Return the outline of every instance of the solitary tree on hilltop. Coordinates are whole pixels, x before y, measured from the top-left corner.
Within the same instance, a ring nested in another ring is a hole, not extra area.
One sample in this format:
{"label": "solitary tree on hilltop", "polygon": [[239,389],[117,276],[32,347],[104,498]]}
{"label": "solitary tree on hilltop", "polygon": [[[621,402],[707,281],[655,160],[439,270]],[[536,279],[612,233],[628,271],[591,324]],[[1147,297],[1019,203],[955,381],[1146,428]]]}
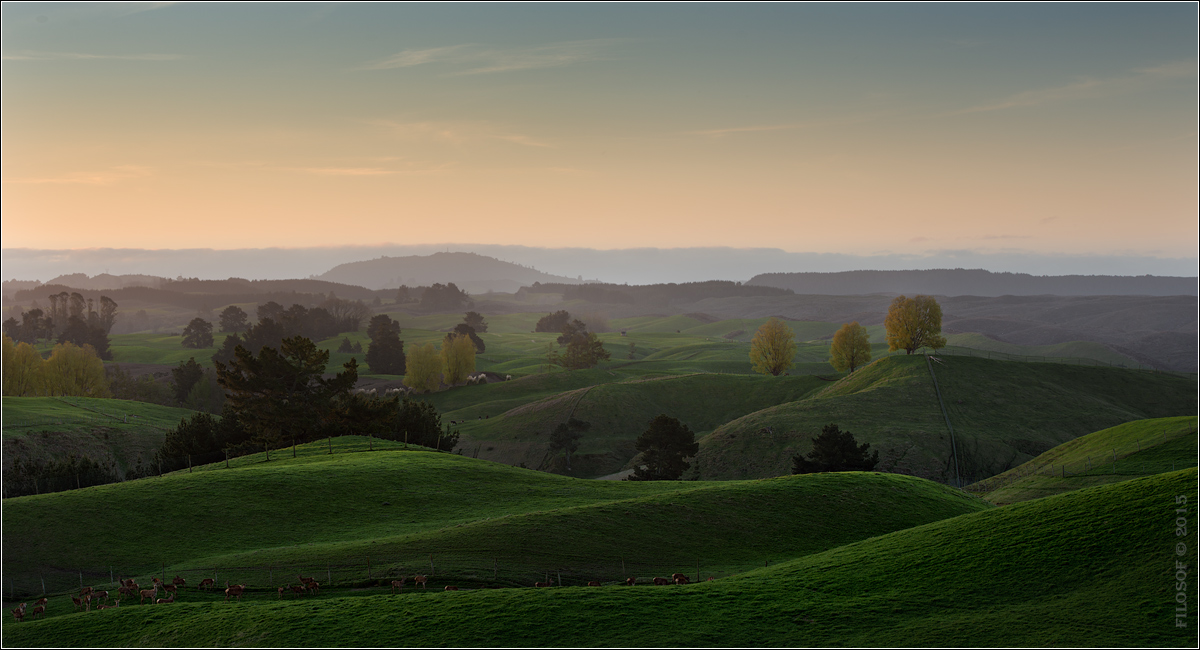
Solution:
{"label": "solitary tree on hilltop", "polygon": [[794,333],[783,321],[772,316],[757,332],[751,344],[750,357],[755,372],[777,376],[784,372],[793,365],[793,359],[797,348],[794,342]]}
{"label": "solitary tree on hilltop", "polygon": [[871,358],[871,349],[868,335],[866,329],[857,322],[845,324],[834,335],[831,348],[831,365],[840,372],[853,372],[856,368],[869,362]]}
{"label": "solitary tree on hilltop", "polygon": [[920,348],[927,347],[935,350],[946,346],[946,339],[941,335],[942,313],[940,306],[932,296],[918,295],[911,299],[901,295],[894,299],[890,306],[885,320],[886,336],[890,351],[904,349],[908,355]]}
{"label": "solitary tree on hilltop", "polygon": [[821,434],[812,439],[813,448],[807,459],[801,454],[793,455],[793,474],[845,471],[872,471],[878,463],[878,450],[868,456],[869,442],[858,446],[853,435],[848,431],[840,431],[839,426],[833,423],[823,426]]}

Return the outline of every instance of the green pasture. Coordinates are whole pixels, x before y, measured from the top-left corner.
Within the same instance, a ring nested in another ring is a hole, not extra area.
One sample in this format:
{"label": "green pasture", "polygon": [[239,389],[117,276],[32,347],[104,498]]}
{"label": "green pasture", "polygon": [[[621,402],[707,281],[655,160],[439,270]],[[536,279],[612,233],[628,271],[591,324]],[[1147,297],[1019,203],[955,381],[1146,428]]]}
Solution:
{"label": "green pasture", "polygon": [[[1182,628],[1176,624],[1175,562],[1196,566],[1195,547],[1176,555],[1175,509],[1178,497],[1197,493],[1195,468],[1062,494],[1002,508],[968,508],[961,514],[808,552],[798,547],[793,558],[727,577],[685,586],[624,586],[491,589],[464,581],[457,592],[411,589],[393,596],[388,588],[325,589],[319,597],[279,599],[272,589],[250,593],[240,602],[222,602],[221,596],[191,592],[170,607],[126,605],[114,610],[73,613],[64,598],[53,599],[46,620],[3,626],[5,647],[150,646],[526,646],[975,647],[1012,646],[1195,647],[1195,602],[1185,604]],[[870,519],[856,510],[880,495],[869,486],[895,478],[848,473],[819,479],[843,482],[820,491],[823,500],[842,499],[845,520]],[[758,482],[779,490],[801,486],[810,476]],[[1195,504],[1186,506],[1184,526],[1195,526]],[[815,519],[811,511],[788,508],[779,511]],[[670,537],[669,526],[658,533]]]}
{"label": "green pasture", "polygon": [[1093,486],[1124,481],[1133,476],[1162,473],[1197,466],[1197,416],[1138,420],[1088,434],[1060,445],[1015,468],[968,487],[970,491],[998,504],[1013,503]]}

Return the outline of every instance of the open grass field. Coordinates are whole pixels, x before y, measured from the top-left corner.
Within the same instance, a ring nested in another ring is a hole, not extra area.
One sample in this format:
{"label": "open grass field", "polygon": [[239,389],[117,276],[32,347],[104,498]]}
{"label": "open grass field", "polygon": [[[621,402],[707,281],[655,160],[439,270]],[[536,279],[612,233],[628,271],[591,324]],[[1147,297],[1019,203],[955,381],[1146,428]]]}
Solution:
{"label": "open grass field", "polygon": [[[1196,469],[1191,469],[1080,490],[1001,508],[980,507],[958,497],[966,512],[882,534],[830,543],[827,549],[797,547],[791,559],[695,585],[487,589],[464,582],[458,592],[408,589],[394,596],[388,588],[324,589],[319,597],[279,600],[273,592],[250,593],[240,602],[222,602],[219,596],[190,591],[172,606],[125,605],[115,610],[73,613],[55,597],[53,612],[43,620],[3,626],[5,647],[154,646],[768,646],[919,646],[952,647],[1027,646],[1140,646],[1195,647],[1195,603],[1188,603],[1177,627],[1175,561],[1196,567],[1195,547],[1176,555],[1176,498],[1187,496],[1185,526],[1195,526]],[[778,479],[730,486],[766,486],[783,494],[813,480],[836,481],[816,492],[842,520],[838,527],[860,527],[876,513],[857,510],[885,492],[898,491],[896,499],[906,503],[939,487],[912,478],[852,473]],[[819,521],[828,517],[784,504],[776,510]],[[717,537],[711,544],[733,551]],[[656,534],[670,535],[669,527],[658,527]],[[687,493],[698,498],[708,487]]]}
{"label": "open grass field", "polygon": [[1197,418],[1193,416],[1139,420],[1085,435],[1058,446],[1019,466],[967,488],[996,504],[1008,504],[1098,485],[1120,482],[1135,477],[1197,466]]}

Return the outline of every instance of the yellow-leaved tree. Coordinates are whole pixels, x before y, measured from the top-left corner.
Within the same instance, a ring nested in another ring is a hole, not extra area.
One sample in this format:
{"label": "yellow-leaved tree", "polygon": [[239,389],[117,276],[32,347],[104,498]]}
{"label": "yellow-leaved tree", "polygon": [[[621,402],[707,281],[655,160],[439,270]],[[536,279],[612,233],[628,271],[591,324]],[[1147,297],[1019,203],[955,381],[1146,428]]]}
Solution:
{"label": "yellow-leaved tree", "polygon": [[935,350],[946,346],[946,339],[941,335],[942,313],[940,306],[932,296],[918,295],[910,299],[902,295],[894,299],[890,306],[885,320],[886,336],[890,351],[903,349],[909,354],[924,346]]}
{"label": "yellow-leaved tree", "polygon": [[55,347],[43,367],[44,386],[47,394],[52,395],[79,396],[103,398],[110,397],[103,364],[94,348],[88,344],[79,347],[69,342],[65,342]]}
{"label": "yellow-leaved tree", "polygon": [[438,352],[432,343],[427,343],[423,346],[414,346],[406,356],[406,369],[403,384],[417,392],[436,391],[439,387],[442,363]]}
{"label": "yellow-leaved tree", "polygon": [[3,337],[3,395],[16,397],[25,396],[34,396],[42,393],[44,387],[43,360],[39,353],[29,344],[24,342],[17,344],[6,333]]}
{"label": "yellow-leaved tree", "polygon": [[838,372],[853,372],[856,368],[864,365],[871,360],[871,349],[867,330],[857,322],[844,324],[835,334],[832,341],[830,362]]}
{"label": "yellow-leaved tree", "polygon": [[750,357],[753,367],[756,372],[778,376],[792,366],[797,347],[794,341],[794,333],[783,321],[772,316],[766,323],[760,327],[751,343]]}
{"label": "yellow-leaved tree", "polygon": [[443,342],[441,353],[444,380],[446,384],[451,386],[465,382],[469,375],[475,371],[475,345],[467,334],[457,333],[452,333],[447,335]]}

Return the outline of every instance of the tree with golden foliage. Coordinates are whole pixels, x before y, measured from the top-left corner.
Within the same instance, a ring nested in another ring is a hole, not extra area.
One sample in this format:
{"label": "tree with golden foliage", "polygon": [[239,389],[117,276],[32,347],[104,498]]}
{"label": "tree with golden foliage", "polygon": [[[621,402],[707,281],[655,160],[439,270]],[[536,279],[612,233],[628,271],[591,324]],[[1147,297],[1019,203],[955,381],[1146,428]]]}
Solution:
{"label": "tree with golden foliage", "polygon": [[908,355],[920,348],[927,347],[935,350],[946,346],[946,338],[941,336],[942,314],[941,308],[932,296],[918,295],[911,299],[901,295],[894,299],[890,306],[885,320],[886,336],[890,351],[904,349]]}
{"label": "tree with golden foliage", "polygon": [[35,396],[41,394],[44,382],[43,371],[44,361],[40,355],[28,342],[15,343],[6,333],[3,337],[3,395],[16,397],[25,396]]}
{"label": "tree with golden foliage", "polygon": [[105,398],[110,397],[103,363],[95,350],[89,343],[80,347],[66,341],[56,346],[43,366],[45,392],[50,395],[79,396]]}
{"label": "tree with golden foliage", "polygon": [[871,360],[871,347],[867,330],[857,322],[851,322],[843,325],[835,334],[832,341],[830,362],[838,372],[853,372],[856,368],[864,365]]}
{"label": "tree with golden foliage", "polygon": [[435,391],[439,388],[442,363],[438,352],[432,343],[427,343],[423,346],[416,346],[406,355],[406,370],[403,384],[417,392]]}
{"label": "tree with golden foliage", "polygon": [[476,348],[469,335],[455,332],[447,335],[444,340],[441,352],[444,380],[446,384],[451,386],[465,382],[469,375],[475,371],[475,362]]}
{"label": "tree with golden foliage", "polygon": [[783,321],[773,316],[760,327],[751,343],[750,357],[755,372],[777,376],[783,373],[792,366],[797,347],[794,341],[794,333]]}

